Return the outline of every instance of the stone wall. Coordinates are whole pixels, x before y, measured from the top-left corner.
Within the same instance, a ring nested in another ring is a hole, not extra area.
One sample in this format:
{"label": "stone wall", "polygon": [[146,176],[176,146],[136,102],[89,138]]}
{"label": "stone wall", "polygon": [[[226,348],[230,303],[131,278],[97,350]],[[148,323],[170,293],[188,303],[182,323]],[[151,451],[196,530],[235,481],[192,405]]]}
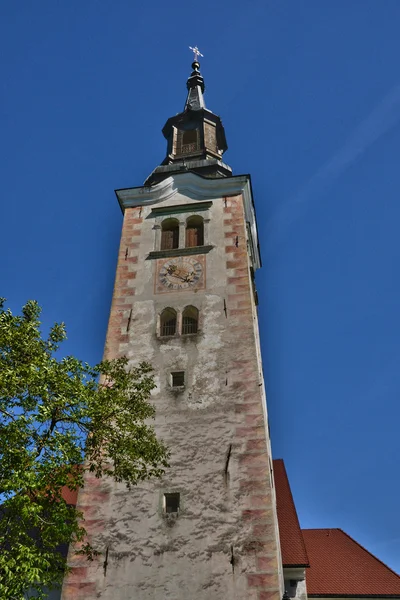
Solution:
{"label": "stone wall", "polygon": [[[132,364],[146,359],[154,365],[157,386],[152,398],[156,411],[155,427],[160,438],[166,441],[172,451],[171,465],[162,480],[143,483],[131,490],[110,480],[100,481],[88,475],[85,487],[79,494],[78,506],[84,513],[90,538],[104,554],[92,564],[69,553],[73,571],[64,584],[62,599],[153,600],[178,599],[215,600],[230,597],[240,600],[279,600],[282,596],[280,557],[269,441],[266,420],[265,394],[261,369],[257,317],[253,295],[242,196],[213,199],[206,238],[213,249],[205,256],[206,280],[204,289],[186,290],[155,294],[155,272],[157,260],[149,259],[149,252],[155,250],[156,233],[150,205],[126,209],[121,240],[115,286],[105,351],[105,358],[127,355]],[[158,316],[167,305],[181,312],[186,305],[196,306],[200,312],[200,328],[196,335],[159,338],[156,325]],[[178,518],[166,517],[163,508],[164,493],[180,492],[181,504]],[[185,389],[175,390],[170,387],[170,372],[185,370]],[[185,195],[178,194],[157,206],[197,204]]]}

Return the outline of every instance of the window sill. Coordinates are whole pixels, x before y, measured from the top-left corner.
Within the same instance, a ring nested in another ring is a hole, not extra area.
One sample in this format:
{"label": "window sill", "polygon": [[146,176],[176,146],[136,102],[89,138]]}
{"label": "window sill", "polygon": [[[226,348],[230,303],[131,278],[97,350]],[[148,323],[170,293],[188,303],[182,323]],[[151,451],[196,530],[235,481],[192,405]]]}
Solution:
{"label": "window sill", "polygon": [[179,256],[205,254],[210,252],[214,247],[213,245],[208,245],[206,246],[200,246],[185,248],[181,248],[171,249],[167,250],[153,251],[149,253],[146,259],[148,260],[161,258],[165,258]]}
{"label": "window sill", "polygon": [[189,338],[193,338],[199,335],[200,331],[199,329],[196,333],[189,333],[183,334],[175,333],[177,334],[163,336],[157,335],[155,338],[161,342],[165,341],[169,341],[175,339],[185,338],[185,339]]}

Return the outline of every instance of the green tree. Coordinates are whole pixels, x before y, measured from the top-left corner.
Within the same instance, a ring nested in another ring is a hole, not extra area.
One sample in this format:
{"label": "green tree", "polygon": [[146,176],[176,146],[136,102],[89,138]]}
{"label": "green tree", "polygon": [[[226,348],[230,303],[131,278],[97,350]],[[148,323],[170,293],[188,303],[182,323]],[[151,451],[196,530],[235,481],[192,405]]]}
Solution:
{"label": "green tree", "polygon": [[130,486],[148,478],[161,476],[167,464],[168,452],[162,442],[158,441],[148,419],[154,417],[154,408],[149,402],[150,392],[155,387],[150,365],[143,363],[134,368],[129,367],[126,358],[104,361],[93,367],[73,357],[58,358],[60,343],[66,339],[65,324],[54,324],[46,340],[42,336],[39,321],[41,310],[36,302],[30,301],[23,307],[21,316],[3,308],[5,300],[0,300],[0,594],[0,598],[21,600],[29,587],[39,599],[46,597],[45,589],[60,585],[67,568],[65,559],[59,551],[60,545],[79,542],[80,552],[92,560],[96,551],[87,541],[81,514],[62,499],[62,488],[67,485],[72,491],[82,487],[84,472],[89,471],[100,477],[111,477]]}

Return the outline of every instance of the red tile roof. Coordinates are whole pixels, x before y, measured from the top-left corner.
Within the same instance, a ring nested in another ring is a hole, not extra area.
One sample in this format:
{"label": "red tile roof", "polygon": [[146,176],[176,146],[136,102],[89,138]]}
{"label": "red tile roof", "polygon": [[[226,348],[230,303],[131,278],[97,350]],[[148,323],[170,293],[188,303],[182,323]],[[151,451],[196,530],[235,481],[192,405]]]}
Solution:
{"label": "red tile roof", "polygon": [[302,535],[297,514],[292,495],[283,460],[276,458],[273,462],[274,470],[274,479],[276,491],[278,521],[283,565],[286,567],[291,566],[308,566],[309,562],[306,549]]}
{"label": "red tile roof", "polygon": [[380,596],[391,596],[400,597],[400,577],[388,567],[340,529],[302,529],[303,535],[311,567],[307,570],[306,577],[307,591],[309,596]]}
{"label": "red tile roof", "polygon": [[78,490],[73,491],[68,488],[68,487],[64,486],[62,489],[62,496],[66,503],[72,505],[76,506],[77,500]]}

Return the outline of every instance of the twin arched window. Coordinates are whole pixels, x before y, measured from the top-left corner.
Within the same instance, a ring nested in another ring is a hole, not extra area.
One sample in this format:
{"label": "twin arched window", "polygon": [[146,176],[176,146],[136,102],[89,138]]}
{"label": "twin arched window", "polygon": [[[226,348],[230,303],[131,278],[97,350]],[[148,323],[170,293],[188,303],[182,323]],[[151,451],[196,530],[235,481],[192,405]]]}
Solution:
{"label": "twin arched window", "polygon": [[[178,219],[172,218],[168,218],[162,222],[161,229],[161,250],[167,250],[179,248],[179,223]],[[202,246],[204,243],[204,222],[202,217],[198,216],[193,216],[188,218],[186,222],[185,247],[191,247]]]}
{"label": "twin arched window", "polygon": [[178,319],[178,315],[177,311],[169,307],[163,310],[160,317],[160,337],[172,336],[178,333],[184,335],[197,333],[198,329],[199,312],[197,308],[193,306],[187,306],[183,311],[182,316],[182,320]]}

